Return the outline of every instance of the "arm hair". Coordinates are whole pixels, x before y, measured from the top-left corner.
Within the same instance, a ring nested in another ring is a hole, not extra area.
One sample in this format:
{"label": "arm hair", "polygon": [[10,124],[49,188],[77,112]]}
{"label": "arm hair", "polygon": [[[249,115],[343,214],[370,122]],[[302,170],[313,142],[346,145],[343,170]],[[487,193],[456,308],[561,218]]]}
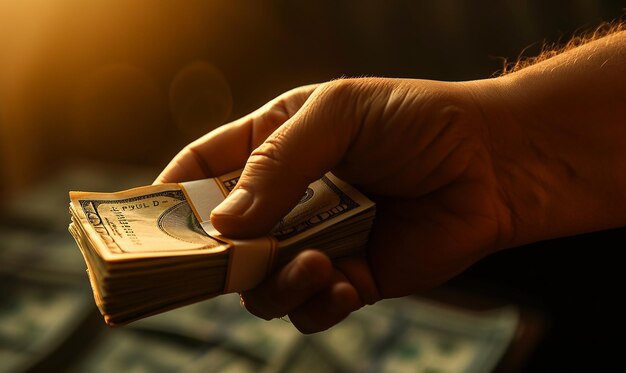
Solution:
{"label": "arm hair", "polygon": [[505,75],[516,72],[520,70],[538,63],[549,59],[562,53],[578,47],[592,41],[600,39],[619,32],[626,30],[626,22],[621,19],[615,21],[603,23],[592,31],[586,32],[576,35],[565,44],[553,43],[544,43],[538,56],[526,57],[521,56],[514,62],[504,59],[503,67],[499,75]]}

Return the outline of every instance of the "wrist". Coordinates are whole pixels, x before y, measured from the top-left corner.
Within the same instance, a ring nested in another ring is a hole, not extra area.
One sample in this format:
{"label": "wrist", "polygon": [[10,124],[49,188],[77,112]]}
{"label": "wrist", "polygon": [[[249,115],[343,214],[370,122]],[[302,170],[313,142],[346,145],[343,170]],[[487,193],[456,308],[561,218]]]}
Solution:
{"label": "wrist", "polygon": [[510,213],[512,232],[510,239],[504,246],[515,246],[539,240],[611,228],[626,225],[626,115],[626,66],[624,62],[624,33],[612,41],[602,39],[507,76],[477,82],[477,95],[481,102],[490,139],[494,171]]}

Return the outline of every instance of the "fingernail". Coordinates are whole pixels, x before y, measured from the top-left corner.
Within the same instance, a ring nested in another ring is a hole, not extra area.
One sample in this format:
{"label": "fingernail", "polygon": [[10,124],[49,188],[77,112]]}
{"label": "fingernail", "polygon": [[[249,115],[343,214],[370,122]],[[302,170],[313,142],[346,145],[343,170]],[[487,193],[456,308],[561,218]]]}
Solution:
{"label": "fingernail", "polygon": [[291,289],[300,291],[307,290],[311,286],[312,280],[309,271],[304,268],[299,262],[293,262],[291,267],[288,271],[286,276],[286,280],[288,285]]}
{"label": "fingernail", "polygon": [[246,211],[250,208],[253,202],[253,195],[248,191],[242,188],[238,188],[229,194],[225,200],[212,210],[212,214],[216,215],[220,215],[239,216],[244,215]]}

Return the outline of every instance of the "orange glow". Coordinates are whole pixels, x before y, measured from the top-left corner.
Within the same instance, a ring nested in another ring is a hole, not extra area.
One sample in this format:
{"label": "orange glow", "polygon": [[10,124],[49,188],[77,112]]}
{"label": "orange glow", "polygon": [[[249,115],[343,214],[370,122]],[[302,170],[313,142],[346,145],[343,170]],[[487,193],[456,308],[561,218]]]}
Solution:
{"label": "orange glow", "polygon": [[[0,34],[0,173],[4,173],[5,187],[13,189],[40,177],[39,172],[67,161],[89,158],[97,160],[161,164],[185,143],[227,121],[233,105],[229,80],[221,70],[228,56],[223,52],[232,49],[232,42],[237,40],[236,32],[224,37],[227,19],[256,16],[219,1],[177,4],[156,4],[151,1],[65,1],[26,0],[22,1],[0,1],[0,23],[4,31]],[[250,25],[255,21],[243,19]]]}

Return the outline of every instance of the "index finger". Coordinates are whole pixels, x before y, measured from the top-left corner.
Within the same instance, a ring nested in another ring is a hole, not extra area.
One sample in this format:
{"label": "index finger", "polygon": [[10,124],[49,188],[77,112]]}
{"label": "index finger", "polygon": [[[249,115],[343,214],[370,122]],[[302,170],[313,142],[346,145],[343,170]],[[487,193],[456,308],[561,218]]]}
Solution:
{"label": "index finger", "polygon": [[243,167],[251,151],[249,141],[252,130],[252,118],[247,117],[235,122],[224,125],[196,140],[185,147],[174,157],[156,179],[154,183],[180,182],[218,176],[239,168]]}

